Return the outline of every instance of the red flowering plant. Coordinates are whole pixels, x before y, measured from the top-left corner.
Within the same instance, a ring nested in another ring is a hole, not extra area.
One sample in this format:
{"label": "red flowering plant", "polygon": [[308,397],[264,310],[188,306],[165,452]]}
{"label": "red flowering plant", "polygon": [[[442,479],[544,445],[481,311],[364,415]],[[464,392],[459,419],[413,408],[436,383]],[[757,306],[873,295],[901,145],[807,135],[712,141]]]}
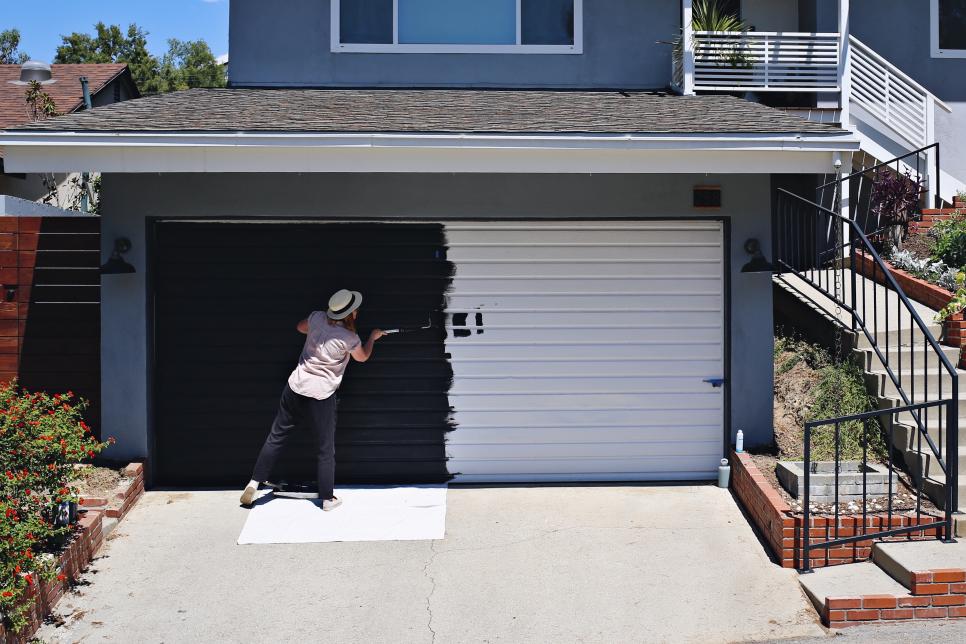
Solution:
{"label": "red flowering plant", "polygon": [[88,403],[71,393],[52,395],[22,391],[15,381],[0,385],[0,612],[8,627],[17,632],[24,627],[27,603],[23,600],[41,579],[51,581],[58,575],[51,554],[75,527],[69,509],[77,497],[69,484],[74,478],[74,465],[97,456],[111,441],[99,442],[81,416]]}

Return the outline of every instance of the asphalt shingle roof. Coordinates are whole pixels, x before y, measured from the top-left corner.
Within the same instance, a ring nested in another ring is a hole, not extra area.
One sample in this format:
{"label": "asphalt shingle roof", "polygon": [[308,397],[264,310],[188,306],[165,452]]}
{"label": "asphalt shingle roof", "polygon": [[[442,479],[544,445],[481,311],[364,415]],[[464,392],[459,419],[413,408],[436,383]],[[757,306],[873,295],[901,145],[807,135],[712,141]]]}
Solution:
{"label": "asphalt shingle roof", "polygon": [[392,89],[194,89],[132,100],[27,125],[22,130],[89,132],[297,132],[526,133],[702,134],[707,133],[766,134],[841,134],[840,128],[816,123],[762,105],[727,96],[681,96],[660,92]]}

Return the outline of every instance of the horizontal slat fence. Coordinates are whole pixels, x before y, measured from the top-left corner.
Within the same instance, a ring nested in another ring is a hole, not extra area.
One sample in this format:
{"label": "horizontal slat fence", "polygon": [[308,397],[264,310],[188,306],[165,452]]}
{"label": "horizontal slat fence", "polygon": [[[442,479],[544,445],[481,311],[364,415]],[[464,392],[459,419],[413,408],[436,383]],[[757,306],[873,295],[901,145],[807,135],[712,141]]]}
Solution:
{"label": "horizontal slat fence", "polygon": [[52,394],[71,391],[91,402],[85,417],[98,432],[100,422],[100,278],[98,269],[100,252],[100,218],[76,217],[0,217],[0,382],[17,378],[22,386],[32,391],[45,391]]}

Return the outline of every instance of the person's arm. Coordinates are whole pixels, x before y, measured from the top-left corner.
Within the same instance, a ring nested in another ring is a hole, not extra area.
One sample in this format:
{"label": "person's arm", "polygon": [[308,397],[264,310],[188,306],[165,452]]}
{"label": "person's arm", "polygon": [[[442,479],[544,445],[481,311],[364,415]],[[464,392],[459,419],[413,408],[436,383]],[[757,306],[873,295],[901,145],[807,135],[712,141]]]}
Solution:
{"label": "person's arm", "polygon": [[386,334],[381,329],[374,329],[365,343],[361,344],[352,351],[351,350],[351,355],[357,362],[366,362],[372,355],[375,342]]}
{"label": "person's arm", "polygon": [[309,325],[308,318],[307,318],[300,321],[297,325],[297,330],[301,333],[307,335],[309,330]]}

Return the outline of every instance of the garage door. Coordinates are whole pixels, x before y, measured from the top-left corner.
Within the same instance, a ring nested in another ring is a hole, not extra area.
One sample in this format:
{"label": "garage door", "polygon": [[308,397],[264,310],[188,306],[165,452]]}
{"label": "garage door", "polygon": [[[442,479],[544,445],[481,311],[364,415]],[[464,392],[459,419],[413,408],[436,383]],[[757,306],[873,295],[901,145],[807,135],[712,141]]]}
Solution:
{"label": "garage door", "polygon": [[448,468],[463,480],[621,480],[706,478],[716,471],[722,448],[722,390],[711,387],[704,379],[723,376],[723,263],[721,226],[718,222],[450,224],[445,228],[450,258],[457,268],[447,306],[455,331],[445,339],[455,378],[449,393],[456,429],[447,439]]}
{"label": "garage door", "polygon": [[[433,325],[431,329],[384,339],[371,362],[351,365],[338,397],[337,480],[344,482],[697,479],[714,475],[722,447],[723,393],[703,380],[723,376],[723,259],[721,226],[714,222],[533,222],[387,223],[163,221],[155,223],[155,400],[154,457],[159,483],[172,485],[237,484],[247,478],[303,339],[293,327],[309,311],[323,307],[329,293],[343,287],[362,291],[366,296],[360,328]],[[293,445],[278,474],[291,479],[312,476],[314,447],[307,431]]]}

